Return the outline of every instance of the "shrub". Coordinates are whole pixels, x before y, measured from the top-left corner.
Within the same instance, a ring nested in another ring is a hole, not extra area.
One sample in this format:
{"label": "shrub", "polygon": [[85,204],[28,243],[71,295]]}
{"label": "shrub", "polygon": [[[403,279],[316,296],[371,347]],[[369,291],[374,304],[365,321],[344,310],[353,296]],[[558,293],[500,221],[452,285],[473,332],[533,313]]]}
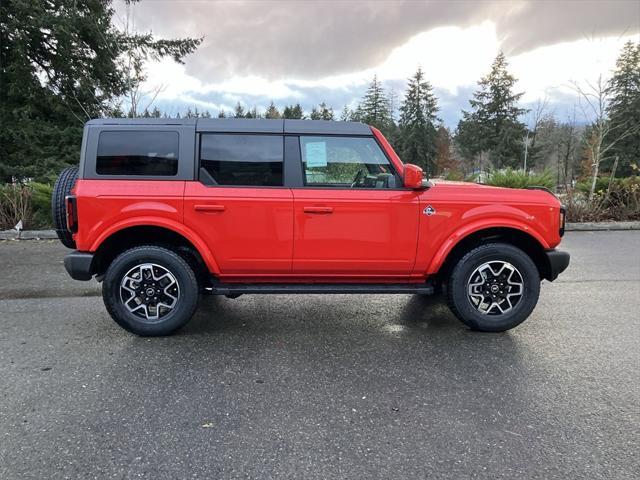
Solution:
{"label": "shrub", "polygon": [[33,182],[29,184],[10,184],[0,185],[0,230],[11,229],[21,220],[25,229],[51,228],[52,224],[51,213],[51,206],[52,186],[45,184]]}
{"label": "shrub", "polygon": [[523,188],[535,186],[544,187],[551,190],[555,188],[555,181],[551,172],[547,170],[541,173],[527,173],[522,170],[516,170],[509,168],[501,170],[495,170],[489,173],[486,183],[489,185],[510,188]]}
{"label": "shrub", "polygon": [[575,189],[568,192],[561,199],[567,208],[567,220],[576,222],[585,221],[603,221],[612,220],[616,221],[635,220],[640,220],[640,176],[635,176],[626,178],[613,178],[610,184],[608,176],[597,179],[595,194],[592,201],[588,201],[588,193],[591,186],[590,182],[581,182],[577,184]]}
{"label": "shrub", "polygon": [[53,189],[52,185],[34,182],[30,184],[32,191],[32,196],[31,200],[32,210],[32,216],[31,227],[36,228],[52,228],[51,207]]}
{"label": "shrub", "polygon": [[29,225],[31,218],[31,199],[32,191],[29,186],[20,184],[8,184],[4,185],[0,185],[0,230],[11,229],[22,220],[24,226]]}

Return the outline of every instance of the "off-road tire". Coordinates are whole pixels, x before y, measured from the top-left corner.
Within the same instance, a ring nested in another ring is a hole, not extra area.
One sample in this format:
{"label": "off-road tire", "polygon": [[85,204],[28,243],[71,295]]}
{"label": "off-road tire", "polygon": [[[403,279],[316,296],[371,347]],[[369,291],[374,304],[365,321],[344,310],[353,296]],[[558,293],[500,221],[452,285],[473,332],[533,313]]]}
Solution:
{"label": "off-road tire", "polygon": [[55,229],[57,235],[63,245],[71,249],[76,249],[76,244],[72,237],[72,233],[67,229],[66,210],[66,196],[70,195],[73,187],[78,177],[78,166],[72,166],[66,168],[61,172],[56,181],[53,188],[52,199],[52,216]]}
{"label": "off-road tire", "polygon": [[[508,330],[515,327],[527,319],[537,304],[540,290],[540,275],[536,266],[529,256],[523,251],[512,245],[501,243],[492,243],[483,245],[473,249],[463,256],[453,268],[447,283],[446,294],[449,307],[456,317],[467,326],[474,330],[489,332],[499,332]],[[500,261],[507,262],[517,269],[524,282],[522,297],[512,310],[498,315],[489,315],[481,313],[473,304],[468,294],[468,284],[471,277],[478,267],[490,261]]]}
{"label": "off-road tire", "polygon": [[[172,250],[156,246],[140,246],[125,251],[117,257],[109,266],[103,281],[102,293],[105,306],[112,318],[122,327],[132,333],[142,336],[157,336],[170,335],[186,324],[191,318],[196,310],[199,296],[198,283],[193,270],[184,259]],[[124,305],[121,295],[121,283],[125,275],[138,264],[150,263],[158,265],[169,271],[175,278],[179,287],[178,301],[170,312],[156,321],[151,322],[143,319],[131,312]]]}

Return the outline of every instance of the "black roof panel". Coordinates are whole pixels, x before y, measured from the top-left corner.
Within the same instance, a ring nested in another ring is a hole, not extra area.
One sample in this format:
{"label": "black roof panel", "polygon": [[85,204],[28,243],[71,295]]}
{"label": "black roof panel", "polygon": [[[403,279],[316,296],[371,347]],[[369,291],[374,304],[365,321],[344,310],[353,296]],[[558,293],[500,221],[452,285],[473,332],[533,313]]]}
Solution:
{"label": "black roof panel", "polygon": [[99,118],[97,119],[93,119],[87,122],[87,125],[177,125],[186,126],[195,125],[197,119],[193,118],[176,119],[168,118]]}
{"label": "black roof panel", "polygon": [[93,125],[175,125],[190,126],[195,125],[198,132],[261,133],[311,134],[372,135],[370,127],[362,123],[352,122],[316,120],[262,119],[223,118],[219,119],[200,118],[169,119],[165,118],[102,118],[91,120],[86,124]]}
{"label": "black roof panel", "polygon": [[256,133],[283,133],[283,120],[275,119],[245,119],[239,118],[205,119],[199,118],[197,124],[196,130],[199,132],[233,132]]}
{"label": "black roof panel", "polygon": [[285,133],[296,134],[332,134],[355,135],[372,135],[371,129],[365,124],[357,122],[329,121],[329,120],[287,120],[284,120],[284,129]]}

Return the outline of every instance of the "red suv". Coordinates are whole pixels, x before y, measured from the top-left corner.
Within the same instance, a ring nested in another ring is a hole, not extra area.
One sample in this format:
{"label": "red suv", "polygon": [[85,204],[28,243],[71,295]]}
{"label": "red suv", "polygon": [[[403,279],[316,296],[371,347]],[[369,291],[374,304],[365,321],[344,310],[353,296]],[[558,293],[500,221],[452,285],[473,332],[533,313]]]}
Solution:
{"label": "red suv", "polygon": [[163,335],[172,333],[192,318],[200,293],[222,294],[232,298],[248,293],[325,293],[430,294],[442,287],[454,314],[472,329],[501,332],[525,321],[537,303],[541,279],[554,280],[569,264],[569,254],[555,249],[563,235],[564,211],[556,197],[545,189],[519,190],[488,187],[475,184],[425,181],[420,167],[402,163],[381,132],[362,123],[297,120],[189,119],[177,120],[100,119],[85,124],[80,165],[63,171],[54,188],[53,213],[58,235],[66,246],[77,250],[65,256],[64,265],[73,279],[102,281],[105,307],[120,326],[139,335]]}

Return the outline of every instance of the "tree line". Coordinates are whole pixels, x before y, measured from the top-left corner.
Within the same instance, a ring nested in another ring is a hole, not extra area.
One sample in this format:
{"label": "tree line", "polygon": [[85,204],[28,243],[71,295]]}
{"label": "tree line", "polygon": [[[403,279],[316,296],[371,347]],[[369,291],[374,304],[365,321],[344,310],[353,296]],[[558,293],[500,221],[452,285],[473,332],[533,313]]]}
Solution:
{"label": "tree line", "polygon": [[[375,75],[363,96],[353,109],[345,105],[339,115],[323,101],[306,113],[300,104],[288,105],[281,110],[272,101],[261,115],[256,108],[246,109],[239,102],[232,112],[219,111],[218,117],[250,118],[272,118],[359,121],[380,129],[405,161],[419,165],[430,175],[442,175],[451,178],[463,178],[497,169],[549,170],[555,172],[557,185],[567,184],[579,177],[590,177],[594,183],[599,174],[606,173],[621,177],[636,175],[640,158],[640,43],[627,42],[621,50],[612,76],[607,82],[600,78],[596,84],[573,82],[572,87],[576,93],[576,104],[567,118],[559,119],[551,109],[547,100],[541,100],[529,110],[519,105],[524,92],[517,92],[515,77],[509,72],[507,58],[500,52],[490,67],[488,74],[479,79],[478,86],[454,131],[447,129],[438,116],[438,100],[421,67],[407,81],[407,87],[396,113],[390,94]],[[188,109],[186,116],[212,117],[209,112]]]}
{"label": "tree line", "polygon": [[[439,101],[425,71],[421,67],[410,77],[400,103],[375,75],[361,99],[353,105],[346,105],[338,112],[322,101],[306,112],[300,104],[249,107],[238,102],[233,110],[214,112],[189,108],[182,117],[273,118],[360,121],[381,129],[404,161],[420,165],[429,175],[458,179],[481,176],[492,169],[554,170],[558,185],[567,184],[580,175],[595,179],[604,172],[619,176],[636,175],[640,158],[640,43],[629,42],[622,48],[612,78],[596,83],[573,83],[577,99],[574,111],[568,118],[558,118],[545,100],[528,110],[521,105],[523,93],[517,90],[517,80],[509,71],[507,58],[500,52],[478,84],[455,130],[448,129],[439,117]],[[161,89],[145,91],[145,63],[167,57],[180,63],[200,45],[202,38],[158,39],[150,34],[141,34],[130,30],[128,20],[118,29],[114,24],[114,12],[111,0],[49,0],[43,3],[24,0],[4,0],[0,5],[0,122],[0,182],[7,183],[29,179],[50,182],[65,165],[77,163],[83,124],[89,119],[104,116],[127,117],[167,117],[153,104]]]}

